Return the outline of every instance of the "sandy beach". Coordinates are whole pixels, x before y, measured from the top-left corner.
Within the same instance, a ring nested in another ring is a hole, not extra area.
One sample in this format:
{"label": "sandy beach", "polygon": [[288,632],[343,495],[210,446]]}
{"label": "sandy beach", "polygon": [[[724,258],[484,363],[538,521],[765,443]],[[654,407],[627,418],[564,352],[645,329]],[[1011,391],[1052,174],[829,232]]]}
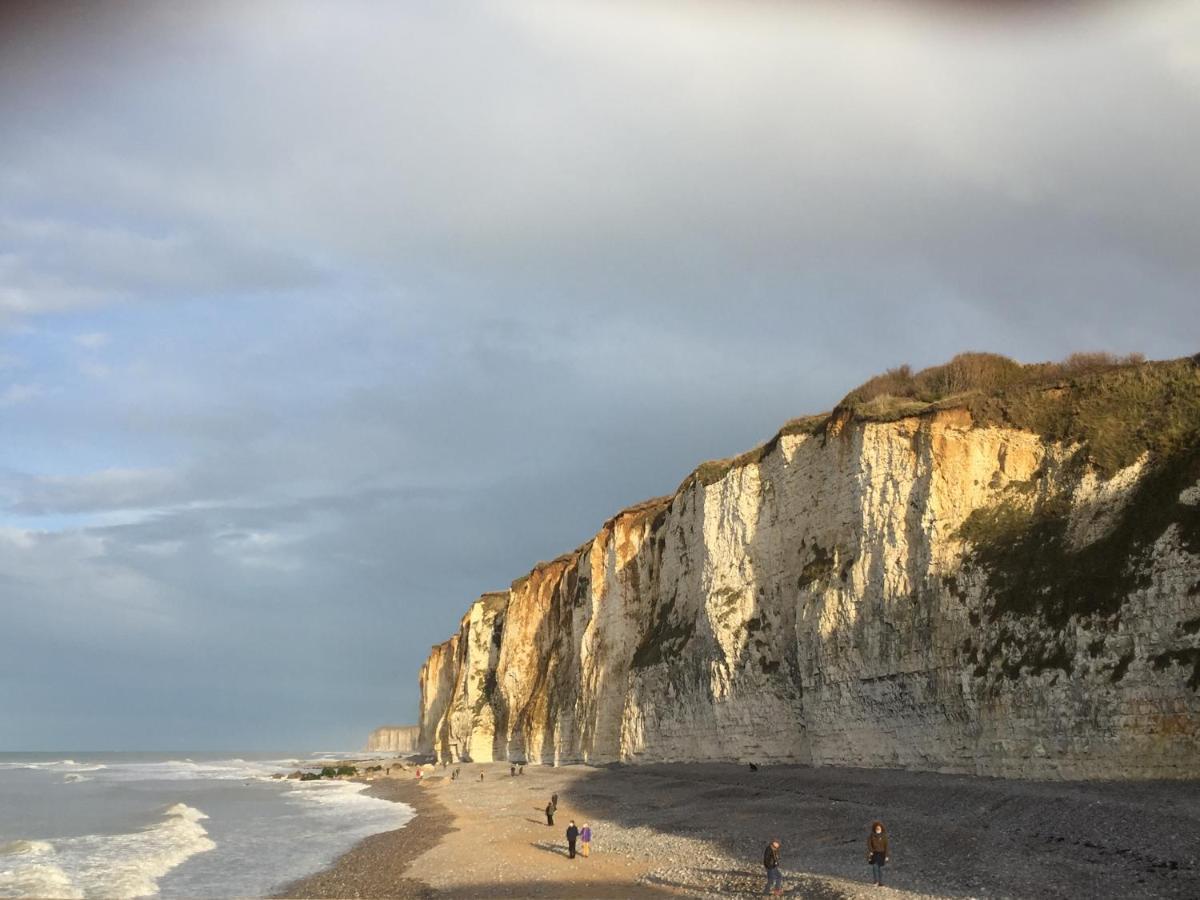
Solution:
{"label": "sandy beach", "polygon": [[[288,886],[282,897],[722,897],[755,895],[763,890],[762,848],[772,836],[781,839],[785,895],[826,900],[979,897],[1182,897],[1200,896],[1200,785],[1193,783],[1036,783],[894,771],[771,766],[755,772],[735,765],[668,765],[611,768],[526,766],[524,776],[511,777],[507,764],[462,764],[460,780],[450,780],[451,769],[423,768],[419,783],[412,768],[371,784],[372,794],[410,804],[418,813],[408,827],[365,840],[326,871]],[[883,888],[872,886],[864,855],[867,826],[877,816],[888,824],[893,849]],[[571,820],[593,826],[592,857],[568,859],[564,831]],[[547,827],[543,809],[552,793],[560,794],[554,828]]]}

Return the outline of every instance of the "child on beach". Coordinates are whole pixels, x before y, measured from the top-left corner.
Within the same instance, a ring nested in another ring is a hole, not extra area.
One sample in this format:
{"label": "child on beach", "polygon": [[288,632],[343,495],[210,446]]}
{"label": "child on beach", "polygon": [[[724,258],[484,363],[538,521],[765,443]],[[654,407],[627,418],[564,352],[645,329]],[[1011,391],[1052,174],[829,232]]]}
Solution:
{"label": "child on beach", "polygon": [[581,855],[586,858],[590,856],[590,844],[592,837],[592,832],[589,824],[585,822],[579,832],[580,850]]}
{"label": "child on beach", "polygon": [[867,858],[872,867],[874,885],[882,886],[882,876],[883,866],[889,861],[888,840],[883,823],[876,820],[872,825],[867,844]]}

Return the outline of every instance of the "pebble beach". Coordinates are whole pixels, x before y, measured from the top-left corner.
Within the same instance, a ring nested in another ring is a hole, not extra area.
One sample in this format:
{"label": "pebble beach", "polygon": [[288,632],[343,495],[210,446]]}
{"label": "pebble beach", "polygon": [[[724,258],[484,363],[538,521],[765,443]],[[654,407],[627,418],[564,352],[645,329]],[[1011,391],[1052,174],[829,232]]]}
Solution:
{"label": "pebble beach", "polygon": [[[369,837],[325,871],[288,886],[284,897],[750,897],[763,891],[762,848],[770,838],[781,840],[785,896],[832,900],[935,898],[1200,897],[1200,785],[1193,782],[1045,783],[895,771],[780,766],[751,771],[742,766],[710,764],[602,768],[526,766],[522,776],[511,777],[507,763],[460,764],[461,778],[451,780],[452,767],[398,768],[370,785],[371,794],[412,805],[417,815],[405,828]],[[866,827],[876,817],[888,824],[893,853],[883,887],[873,886],[865,859]],[[593,827],[592,856],[568,859],[564,831],[571,820]],[[560,795],[554,828],[546,826],[544,807],[552,793]]]}

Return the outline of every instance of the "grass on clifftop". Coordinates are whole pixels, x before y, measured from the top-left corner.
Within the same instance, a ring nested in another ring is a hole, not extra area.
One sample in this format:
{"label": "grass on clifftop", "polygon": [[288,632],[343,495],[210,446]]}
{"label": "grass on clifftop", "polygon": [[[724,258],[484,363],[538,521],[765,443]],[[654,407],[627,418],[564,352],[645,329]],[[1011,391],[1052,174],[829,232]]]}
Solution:
{"label": "grass on clifftop", "polygon": [[1077,353],[1060,362],[1023,364],[996,353],[963,353],[944,364],[915,372],[904,365],[872,378],[846,395],[831,413],[792,419],[767,443],[739,455],[701,463],[676,490],[678,494],[696,483],[706,487],[719,481],[732,470],[763,461],[786,435],[828,433],[833,421],[887,422],[953,408],[967,409],[978,426],[996,425],[1032,431],[1050,440],[1082,444],[1086,458],[1107,477],[1148,453],[1161,460],[1179,451],[1200,436],[1200,356],[1163,362],[1146,362],[1137,354],[1119,357],[1104,353]]}
{"label": "grass on clifftop", "polygon": [[1122,358],[1106,353],[1077,353],[1058,363],[1023,364],[999,354],[970,352],[957,355],[946,364],[927,368],[914,373],[909,366],[903,365],[872,378],[848,394],[838,405],[838,409],[866,410],[875,402],[882,408],[914,404],[925,405],[973,392],[998,393],[1013,387],[1049,384],[1084,375],[1143,364],[1144,359],[1136,353]]}
{"label": "grass on clifftop", "polygon": [[1076,354],[1061,363],[1022,364],[996,354],[970,353],[957,356],[947,364],[913,373],[906,365],[875,377],[846,396],[834,412],[860,420],[887,421],[947,408],[967,408],[977,425],[995,425],[1028,430],[1055,441],[1082,444],[1086,458],[1107,477],[1148,453],[1155,459],[1165,459],[1195,443],[1200,432],[1200,366],[1196,357],[1172,361],[1146,363],[1137,355],[1119,358],[1106,354]]}

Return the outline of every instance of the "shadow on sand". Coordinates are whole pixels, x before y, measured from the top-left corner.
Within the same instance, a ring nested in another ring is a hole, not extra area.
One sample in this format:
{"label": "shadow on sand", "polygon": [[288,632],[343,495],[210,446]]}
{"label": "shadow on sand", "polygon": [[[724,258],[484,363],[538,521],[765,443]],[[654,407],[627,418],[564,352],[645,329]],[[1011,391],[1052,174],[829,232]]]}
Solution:
{"label": "shadow on sand", "polygon": [[729,763],[598,767],[573,784],[568,799],[576,815],[629,828],[641,826],[674,837],[695,837],[715,843],[724,854],[740,862],[736,870],[708,869],[682,861],[661,886],[678,892],[696,888],[684,883],[690,873],[701,883],[712,878],[728,885],[716,893],[762,892],[766,880],[757,864],[768,839],[781,839],[786,886],[791,896],[838,897],[841,893],[800,873],[837,878],[872,887],[864,847],[870,823],[878,817],[888,825],[893,854],[884,879],[889,887],[955,896],[1086,896],[1100,900],[1125,900],[1130,897],[1200,898],[1200,865],[1190,838],[1200,831],[1200,782],[1037,782],[892,770],[764,766],[757,771]]}

